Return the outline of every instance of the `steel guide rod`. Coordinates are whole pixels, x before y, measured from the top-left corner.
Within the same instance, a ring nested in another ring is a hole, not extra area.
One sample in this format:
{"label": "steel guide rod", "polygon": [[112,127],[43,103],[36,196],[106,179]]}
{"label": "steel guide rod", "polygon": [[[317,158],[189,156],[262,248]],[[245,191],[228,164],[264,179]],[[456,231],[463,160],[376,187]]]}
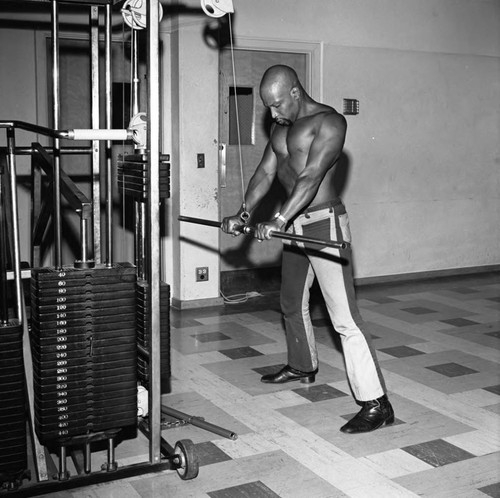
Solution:
{"label": "steel guide rod", "polygon": [[[113,262],[113,234],[112,225],[113,203],[112,178],[112,144],[110,140],[107,140],[105,145],[106,159],[106,175],[105,179],[106,183],[106,263],[109,268]],[[106,108],[106,130],[112,129],[112,67],[111,63],[112,47],[111,31],[112,27],[112,19],[111,5],[107,4],[105,8],[105,78]]]}
{"label": "steel guide rod", "polygon": [[[55,138],[53,155],[54,173],[53,182],[54,186],[53,195],[53,205],[54,251],[54,259],[55,267],[60,268],[62,265],[62,232],[60,177],[60,143],[59,138]],[[52,0],[52,73],[53,95],[53,123],[54,129],[58,129],[60,124],[60,85],[59,62],[59,13],[57,0]]]}
{"label": "steel guide rod", "polygon": [[[100,119],[99,84],[100,84],[99,61],[99,11],[97,6],[91,6],[90,11],[91,65],[91,107],[92,129],[99,129]],[[92,165],[92,192],[93,214],[93,257],[96,264],[101,263],[101,222],[100,175],[100,144],[99,140],[93,140],[91,161]]]}
{"label": "steel guide rod", "polygon": [[147,4],[147,38],[148,48],[147,52],[148,96],[148,116],[147,139],[150,173],[148,188],[147,211],[147,271],[149,285],[148,290],[150,294],[150,304],[148,312],[150,323],[150,355],[149,368],[150,378],[149,413],[150,431],[149,446],[150,460],[152,464],[159,463],[161,459],[161,401],[160,328],[160,278],[161,274],[160,239],[160,206],[159,183],[160,148],[160,77],[159,24],[159,0],[149,0]]}
{"label": "steel guide rod", "polygon": [[7,164],[9,179],[10,192],[12,209],[11,218],[13,234],[13,250],[16,299],[16,311],[19,324],[23,324],[23,316],[22,307],[24,300],[22,287],[20,238],[18,212],[17,179],[15,155],[15,133],[14,129],[8,129],[7,132],[8,159]]}
{"label": "steel guide rod", "polygon": [[[321,245],[338,249],[346,249],[349,247],[349,243],[314,238],[301,235],[281,232],[275,231],[271,231],[270,234],[271,238],[276,238],[305,243],[309,243]],[[178,220],[182,222],[186,222],[219,228],[221,228],[221,222],[219,221],[183,216],[179,216]],[[239,225],[238,230],[244,234],[253,234],[256,228],[248,225]]]}

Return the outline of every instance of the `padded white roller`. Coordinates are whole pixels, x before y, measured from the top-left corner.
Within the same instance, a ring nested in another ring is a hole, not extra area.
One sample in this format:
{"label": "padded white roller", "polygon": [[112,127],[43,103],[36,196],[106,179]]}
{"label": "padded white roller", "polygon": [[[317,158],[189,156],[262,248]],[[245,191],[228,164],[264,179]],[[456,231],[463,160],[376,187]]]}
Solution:
{"label": "padded white roller", "polygon": [[126,129],[75,129],[73,130],[69,130],[68,134],[68,138],[75,140],[100,140],[121,141],[125,141],[132,138],[132,134]]}

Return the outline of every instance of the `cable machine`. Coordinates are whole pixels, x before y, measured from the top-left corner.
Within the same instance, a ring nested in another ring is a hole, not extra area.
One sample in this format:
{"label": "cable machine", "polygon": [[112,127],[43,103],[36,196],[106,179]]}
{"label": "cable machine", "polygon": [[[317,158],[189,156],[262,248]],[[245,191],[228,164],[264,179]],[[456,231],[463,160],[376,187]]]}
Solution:
{"label": "cable machine", "polygon": [[[159,25],[163,11],[159,0],[47,0],[51,5],[53,126],[49,128],[20,121],[0,121],[0,128],[6,130],[7,147],[0,151],[0,346],[0,494],[29,496],[168,469],[175,470],[183,480],[197,477],[199,466],[192,440],[179,440],[173,447],[162,438],[165,415],[234,440],[237,434],[161,404],[162,377],[169,377],[169,286],[160,280],[160,203],[169,196],[169,156],[160,152],[160,70]],[[91,129],[60,130],[59,7],[61,3],[78,4],[89,8],[91,68]],[[124,22],[131,28],[132,94],[131,119],[127,129],[112,129],[111,100],[111,56],[112,8],[120,5]],[[112,147],[114,141],[133,142],[135,153],[121,155],[118,166],[118,184],[124,200],[135,203],[135,262],[113,262],[112,177]],[[16,172],[16,155],[30,155],[32,163],[32,263],[28,270],[21,265]],[[149,444],[149,461],[119,468],[114,456],[119,437],[129,432],[146,434]],[[79,215],[79,255],[72,265],[63,264],[61,198]],[[92,199],[82,193],[61,167],[61,157],[67,154],[90,155]],[[138,29],[147,30],[147,112],[140,112],[137,83]],[[100,127],[100,18],[104,16],[105,124]],[[41,266],[41,240],[51,217],[53,232],[53,267]],[[231,0],[201,0],[202,10],[211,17],[221,17],[233,11]],[[16,147],[17,129],[52,138],[51,148],[33,142],[29,147]],[[92,445],[106,445],[107,461],[98,472],[92,471]],[[101,177],[105,185],[105,247],[101,248]],[[77,476],[71,476],[66,463],[69,454],[80,463]],[[138,392],[147,394],[147,407],[138,418]],[[56,448],[58,463],[55,475],[49,475],[54,466],[47,449]],[[91,141],[91,147],[62,146],[67,141]],[[33,450],[34,469],[28,469],[28,446]],[[42,195],[43,179],[48,180],[50,196]],[[37,477],[35,485],[24,481]]]}

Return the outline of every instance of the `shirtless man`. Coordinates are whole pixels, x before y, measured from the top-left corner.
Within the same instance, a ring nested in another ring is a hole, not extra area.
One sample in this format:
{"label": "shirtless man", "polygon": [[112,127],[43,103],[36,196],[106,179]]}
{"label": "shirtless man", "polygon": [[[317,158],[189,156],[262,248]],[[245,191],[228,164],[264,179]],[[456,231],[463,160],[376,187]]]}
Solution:
{"label": "shirtless man", "polygon": [[[294,70],[288,66],[278,65],[269,68],[261,79],[260,92],[263,103],[270,111],[274,121],[269,142],[246,191],[244,203],[236,215],[224,218],[222,228],[225,233],[240,235],[237,226],[242,224],[242,212],[251,213],[268,191],[276,176],[285,189],[288,197],[272,220],[257,224],[254,236],[261,241],[271,238],[270,232],[286,230],[302,235],[324,239],[351,242],[348,217],[344,205],[334,192],[333,181],[334,167],[342,151],[346,132],[346,119],[331,107],[314,101],[304,90]],[[384,382],[369,335],[360,316],[355,299],[350,248],[342,250],[294,242],[283,246],[281,295],[280,300],[285,323],[288,358],[288,364],[277,373],[265,375],[260,380],[265,383],[282,383],[299,380],[303,383],[313,383],[318,369],[318,359],[313,328],[309,313],[309,293],[313,280],[317,278],[334,328],[341,338],[348,380],[357,403],[362,407],[358,414],[339,430],[348,433],[361,433],[371,431],[394,422],[394,413],[387,397]],[[339,257],[345,261],[340,265]]]}

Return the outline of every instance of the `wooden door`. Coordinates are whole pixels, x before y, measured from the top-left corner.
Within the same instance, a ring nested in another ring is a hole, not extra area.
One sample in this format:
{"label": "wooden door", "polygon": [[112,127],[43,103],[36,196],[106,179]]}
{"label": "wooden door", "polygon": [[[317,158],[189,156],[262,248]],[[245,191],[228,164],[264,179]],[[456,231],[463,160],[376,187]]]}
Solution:
{"label": "wooden door", "polygon": [[[234,50],[235,84],[230,50],[222,50],[220,60],[220,112],[220,144],[225,150],[221,151],[219,168],[220,186],[220,219],[237,212],[243,201],[243,192],[260,160],[268,140],[271,121],[270,112],[263,106],[259,93],[259,87],[262,75],[268,67],[277,64],[285,64],[294,68],[304,85],[306,81],[306,54],[249,50]],[[249,236],[234,237],[221,233],[220,247],[221,251],[221,272],[237,270],[280,266],[282,243],[278,240],[272,240],[261,244]],[[252,213],[251,224],[270,219],[281,205],[284,193],[276,181],[272,189],[256,211]],[[238,144],[237,122],[239,122],[241,150]],[[238,110],[238,121],[236,121],[236,105]]]}

